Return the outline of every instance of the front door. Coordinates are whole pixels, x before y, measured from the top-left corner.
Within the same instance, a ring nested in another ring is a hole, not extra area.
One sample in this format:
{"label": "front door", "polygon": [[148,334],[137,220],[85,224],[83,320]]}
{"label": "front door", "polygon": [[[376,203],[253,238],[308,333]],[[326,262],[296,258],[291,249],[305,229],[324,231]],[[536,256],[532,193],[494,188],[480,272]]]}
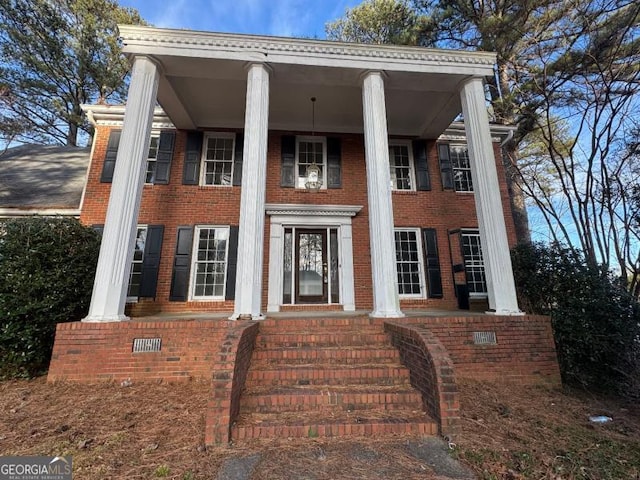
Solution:
{"label": "front door", "polygon": [[327,250],[327,230],[295,229],[295,267],[296,271],[295,298],[295,303],[301,304],[310,303],[328,303],[328,273]]}

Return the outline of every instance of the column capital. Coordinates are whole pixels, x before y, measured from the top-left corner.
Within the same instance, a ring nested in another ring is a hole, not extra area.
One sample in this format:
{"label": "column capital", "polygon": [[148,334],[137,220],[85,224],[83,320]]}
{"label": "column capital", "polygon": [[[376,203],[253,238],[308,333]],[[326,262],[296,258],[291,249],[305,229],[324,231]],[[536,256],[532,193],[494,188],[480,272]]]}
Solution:
{"label": "column capital", "polygon": [[359,76],[360,82],[362,85],[366,79],[373,75],[378,76],[383,80],[385,80],[388,76],[388,74],[383,70],[366,70],[362,72],[361,72]]}
{"label": "column capital", "polygon": [[259,61],[253,61],[249,62],[246,62],[244,66],[245,71],[249,72],[253,67],[261,67],[269,74],[273,73],[273,69],[267,62]]}
{"label": "column capital", "polygon": [[160,74],[164,74],[165,69],[161,62],[153,56],[137,54],[132,57],[132,62],[131,60],[132,65],[139,64],[142,62],[148,62],[152,64],[158,72]]}

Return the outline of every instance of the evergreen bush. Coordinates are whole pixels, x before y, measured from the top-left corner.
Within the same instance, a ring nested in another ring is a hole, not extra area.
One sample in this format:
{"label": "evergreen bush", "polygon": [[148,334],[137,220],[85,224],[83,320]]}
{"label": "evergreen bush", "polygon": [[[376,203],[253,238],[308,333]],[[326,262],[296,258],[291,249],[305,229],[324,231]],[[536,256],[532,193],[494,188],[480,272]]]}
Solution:
{"label": "evergreen bush", "polygon": [[87,314],[100,244],[99,236],[90,228],[84,226],[74,219],[34,217],[21,219],[11,219],[0,222],[0,377],[26,377],[41,374],[47,370],[53,344],[56,324],[60,322],[77,321]]}
{"label": "evergreen bush", "polygon": [[559,245],[538,244],[518,245],[512,252],[515,279],[521,307],[527,312],[551,316],[557,350],[563,381],[586,388],[613,391],[629,396],[640,396],[640,306],[637,300],[631,296],[617,278],[601,267],[587,264],[582,256],[573,249]]}

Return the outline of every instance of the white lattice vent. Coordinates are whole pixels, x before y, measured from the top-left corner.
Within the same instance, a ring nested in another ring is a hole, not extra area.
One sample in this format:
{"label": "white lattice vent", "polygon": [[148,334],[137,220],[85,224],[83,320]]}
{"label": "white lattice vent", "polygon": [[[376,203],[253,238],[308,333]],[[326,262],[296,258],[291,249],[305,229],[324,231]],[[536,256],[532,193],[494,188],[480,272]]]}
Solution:
{"label": "white lattice vent", "polygon": [[475,345],[496,345],[497,343],[496,333],[492,331],[486,331],[482,332],[473,332],[473,339]]}
{"label": "white lattice vent", "polygon": [[138,338],[133,340],[133,353],[138,353],[159,352],[161,349],[161,338]]}

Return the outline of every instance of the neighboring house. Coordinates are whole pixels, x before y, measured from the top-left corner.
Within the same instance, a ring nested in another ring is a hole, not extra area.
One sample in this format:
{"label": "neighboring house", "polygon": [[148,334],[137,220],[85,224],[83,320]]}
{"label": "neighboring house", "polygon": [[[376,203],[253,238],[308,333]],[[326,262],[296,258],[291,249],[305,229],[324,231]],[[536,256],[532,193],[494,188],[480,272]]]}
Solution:
{"label": "neighboring house", "polygon": [[87,176],[87,171],[90,159],[90,148],[49,145],[36,145],[29,144],[7,149],[0,157],[0,218],[20,217],[37,215],[48,216],[68,216],[79,217]]}
{"label": "neighboring house", "polygon": [[[511,133],[509,128],[488,124],[483,79],[493,73],[493,53],[442,51],[412,47],[359,45],[310,40],[209,33],[126,26],[120,27],[125,51],[134,61],[126,113],[124,106],[84,105],[84,110],[97,128],[81,221],[105,229],[89,321],[123,320],[125,302],[135,303],[131,312],[227,312],[231,318],[259,318],[272,312],[292,310],[366,310],[379,317],[400,317],[405,309],[464,309],[464,296],[486,300],[489,309],[506,314],[518,313],[509,254],[515,239],[499,145]],[[454,122],[462,114],[466,123]]]}

